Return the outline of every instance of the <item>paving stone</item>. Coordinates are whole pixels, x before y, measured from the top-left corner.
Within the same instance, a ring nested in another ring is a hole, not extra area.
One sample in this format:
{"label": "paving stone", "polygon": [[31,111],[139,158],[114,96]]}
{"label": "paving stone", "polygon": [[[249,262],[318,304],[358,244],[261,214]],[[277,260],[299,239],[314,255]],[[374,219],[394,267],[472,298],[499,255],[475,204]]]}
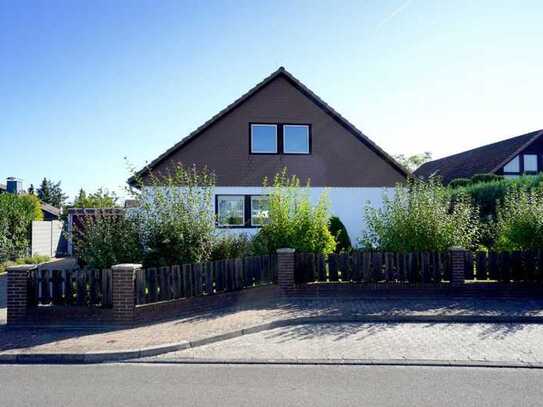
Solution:
{"label": "paving stone", "polygon": [[[10,353],[22,351],[32,353],[92,352],[144,348],[183,341],[194,341],[214,335],[219,335],[271,322],[294,318],[318,316],[331,316],[352,317],[368,315],[389,316],[426,315],[430,316],[447,315],[491,315],[514,316],[543,316],[543,300],[533,300],[445,299],[328,299],[310,299],[306,298],[253,303],[245,302],[233,307],[191,315],[173,320],[132,328],[107,331],[99,330],[60,330],[55,328],[4,330],[0,333],[0,353]],[[381,329],[381,325],[376,324],[360,335],[368,335],[373,331]],[[419,343],[408,337],[404,337],[403,341],[415,345]],[[511,325],[510,330],[517,329]],[[464,340],[460,335],[458,341]]]}
{"label": "paving stone", "polygon": [[224,359],[400,359],[450,360],[461,361],[514,361],[528,363],[543,363],[543,325],[513,324],[383,324],[318,324],[289,326],[190,349],[157,356],[147,361],[162,361],[189,358]]}

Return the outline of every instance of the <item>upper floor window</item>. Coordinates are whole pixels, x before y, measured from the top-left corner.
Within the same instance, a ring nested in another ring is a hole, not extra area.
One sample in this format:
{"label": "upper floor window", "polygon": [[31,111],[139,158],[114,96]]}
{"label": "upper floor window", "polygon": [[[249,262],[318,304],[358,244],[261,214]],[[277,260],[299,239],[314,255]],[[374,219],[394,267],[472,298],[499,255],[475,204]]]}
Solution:
{"label": "upper floor window", "polygon": [[524,154],[524,171],[526,172],[530,172],[534,173],[538,171],[538,165],[537,155],[535,154]]}
{"label": "upper floor window", "polygon": [[250,123],[250,153],[255,154],[295,154],[308,155],[311,151],[311,126],[308,124],[291,124],[279,123],[275,124],[259,123]]}
{"label": "upper floor window", "polygon": [[309,146],[309,125],[289,125],[283,125],[283,149],[284,153],[293,154],[309,154],[310,147]]}
{"label": "upper floor window", "polygon": [[517,156],[514,158],[508,163],[503,167],[503,172],[506,173],[519,173],[520,171],[520,163],[519,156]]}
{"label": "upper floor window", "polygon": [[270,153],[274,154],[278,152],[277,145],[277,125],[273,124],[251,124],[251,153]]}

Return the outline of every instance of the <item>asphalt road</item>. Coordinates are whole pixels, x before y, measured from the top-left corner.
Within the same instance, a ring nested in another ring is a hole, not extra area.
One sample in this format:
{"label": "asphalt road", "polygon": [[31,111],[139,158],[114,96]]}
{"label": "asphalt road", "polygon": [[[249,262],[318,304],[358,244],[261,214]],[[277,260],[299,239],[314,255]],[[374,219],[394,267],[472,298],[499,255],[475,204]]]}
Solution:
{"label": "asphalt road", "polygon": [[338,366],[282,366],[126,364],[106,365],[0,365],[0,404],[4,406],[75,406],[79,407],[94,406],[211,406],[215,407],[246,406],[395,406],[503,406],[540,406],[543,399],[543,371],[523,369],[458,368]]}

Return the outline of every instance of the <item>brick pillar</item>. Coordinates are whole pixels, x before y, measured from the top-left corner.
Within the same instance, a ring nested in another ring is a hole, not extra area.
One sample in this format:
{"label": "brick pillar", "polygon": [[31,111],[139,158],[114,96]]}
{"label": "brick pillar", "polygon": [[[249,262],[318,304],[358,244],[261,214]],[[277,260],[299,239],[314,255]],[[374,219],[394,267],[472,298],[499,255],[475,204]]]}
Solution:
{"label": "brick pillar", "polygon": [[129,324],[134,322],[135,316],[135,307],[136,303],[135,298],[135,271],[142,266],[139,264],[121,264],[112,266],[112,296],[113,318],[115,322],[122,324]]}
{"label": "brick pillar", "polygon": [[295,288],[295,280],[294,276],[295,268],[295,249],[287,248],[282,248],[277,250],[278,276],[278,284],[281,290],[284,291]]}
{"label": "brick pillar", "polygon": [[460,287],[464,285],[465,275],[465,258],[466,250],[461,247],[451,247],[449,250],[451,257],[451,285],[454,287]]}
{"label": "brick pillar", "polygon": [[7,267],[7,324],[11,325],[20,323],[24,321],[26,317],[28,304],[28,284],[29,272],[37,268],[37,265],[20,265],[20,266]]}

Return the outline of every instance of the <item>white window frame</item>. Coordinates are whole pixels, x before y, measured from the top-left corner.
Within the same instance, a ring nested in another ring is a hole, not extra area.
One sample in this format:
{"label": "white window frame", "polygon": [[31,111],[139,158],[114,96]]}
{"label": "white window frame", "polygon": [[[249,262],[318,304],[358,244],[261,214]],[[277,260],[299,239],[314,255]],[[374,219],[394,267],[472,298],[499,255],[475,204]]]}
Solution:
{"label": "white window frame", "polygon": [[[245,196],[243,195],[235,195],[221,194],[217,194],[217,198],[216,202],[217,206],[217,225],[220,227],[227,227],[225,228],[232,227],[245,227]],[[220,203],[220,201],[221,197],[232,198],[241,198],[242,202],[242,223],[240,224],[225,224],[221,223],[220,208],[221,208]]]}
{"label": "white window frame", "polygon": [[262,199],[267,199],[269,203],[270,196],[268,195],[251,195],[250,198],[250,206],[251,204],[250,213],[250,223],[252,227],[261,227],[266,224],[265,223],[257,224],[253,223],[253,198]]}
{"label": "white window frame", "polygon": [[[310,126],[305,124],[284,124],[283,127],[283,153],[286,154],[295,154],[306,155],[310,154]],[[286,148],[286,129],[289,127],[302,127],[307,129],[307,151],[287,151]]]}
{"label": "white window frame", "polygon": [[[251,151],[252,154],[277,154],[278,152],[278,145],[277,140],[278,128],[277,124],[255,123],[251,123],[250,127],[251,131],[250,137]],[[256,127],[272,127],[275,129],[274,144],[274,151],[257,151],[254,149],[253,136],[253,128]]]}

